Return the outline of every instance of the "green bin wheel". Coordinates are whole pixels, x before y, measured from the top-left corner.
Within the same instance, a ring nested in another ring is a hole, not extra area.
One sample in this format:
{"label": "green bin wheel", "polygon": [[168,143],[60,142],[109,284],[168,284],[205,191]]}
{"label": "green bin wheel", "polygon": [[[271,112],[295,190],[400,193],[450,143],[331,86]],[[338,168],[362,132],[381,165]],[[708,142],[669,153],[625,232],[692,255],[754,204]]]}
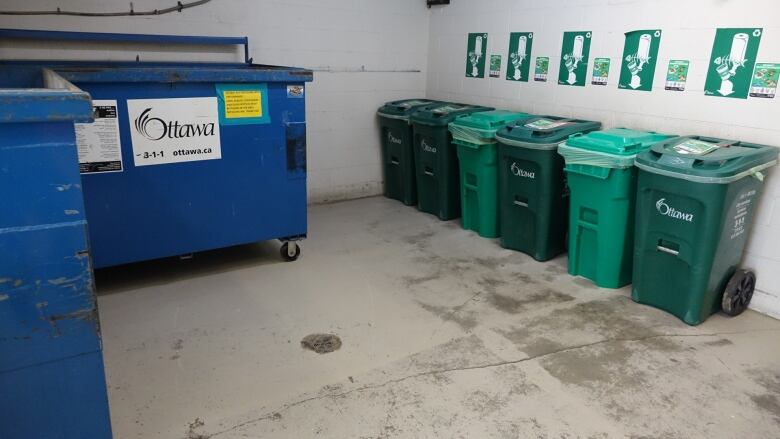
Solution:
{"label": "green bin wheel", "polygon": [[747,307],[752,298],[755,286],[756,278],[754,273],[750,271],[740,269],[736,271],[729,281],[725,289],[722,300],[722,309],[727,315],[736,316],[742,313]]}
{"label": "green bin wheel", "polygon": [[[280,253],[282,257],[285,261],[289,262],[297,260],[300,255],[301,251],[300,246],[295,242],[284,242],[280,249]],[[289,248],[292,244],[293,248]]]}

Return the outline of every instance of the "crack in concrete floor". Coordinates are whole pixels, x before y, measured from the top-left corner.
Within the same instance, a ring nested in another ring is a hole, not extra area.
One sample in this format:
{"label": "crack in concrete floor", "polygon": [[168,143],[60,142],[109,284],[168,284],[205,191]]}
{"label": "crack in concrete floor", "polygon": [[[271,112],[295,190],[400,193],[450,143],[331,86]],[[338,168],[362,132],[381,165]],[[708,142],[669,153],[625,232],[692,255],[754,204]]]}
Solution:
{"label": "crack in concrete floor", "polygon": [[[306,398],[287,404],[260,417],[239,423],[231,427],[208,434],[199,434],[198,439],[212,439],[238,429],[269,420],[278,420],[281,413],[298,406],[314,401],[330,398],[339,398],[353,394],[381,388],[409,380],[432,375],[463,371],[487,369],[519,364],[563,353],[570,352],[610,343],[635,343],[653,339],[668,338],[713,337],[719,336],[756,333],[763,332],[776,332],[780,333],[780,329],[752,329],[754,330],[717,332],[693,334],[656,334],[643,337],[631,338],[618,338],[604,339],[589,343],[567,347],[544,353],[519,359],[496,362],[479,365],[433,370],[421,372],[375,384],[363,386],[343,392],[315,396]],[[477,295],[476,294],[457,309],[463,307]],[[188,437],[184,439],[192,439]]]}

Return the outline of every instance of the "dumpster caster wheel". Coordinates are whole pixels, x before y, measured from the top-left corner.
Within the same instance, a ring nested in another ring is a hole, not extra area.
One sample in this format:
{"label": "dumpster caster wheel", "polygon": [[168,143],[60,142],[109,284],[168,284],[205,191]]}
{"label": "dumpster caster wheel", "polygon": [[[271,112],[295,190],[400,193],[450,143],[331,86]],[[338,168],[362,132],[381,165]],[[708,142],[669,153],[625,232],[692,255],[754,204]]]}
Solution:
{"label": "dumpster caster wheel", "polygon": [[728,282],[723,295],[722,304],[722,309],[725,314],[732,316],[736,316],[742,313],[747,307],[752,298],[755,286],[756,278],[753,272],[745,270],[737,270]]}
{"label": "dumpster caster wheel", "polygon": [[293,242],[284,242],[280,249],[280,253],[283,259],[289,262],[297,260],[300,255],[301,251],[300,247],[297,243]]}

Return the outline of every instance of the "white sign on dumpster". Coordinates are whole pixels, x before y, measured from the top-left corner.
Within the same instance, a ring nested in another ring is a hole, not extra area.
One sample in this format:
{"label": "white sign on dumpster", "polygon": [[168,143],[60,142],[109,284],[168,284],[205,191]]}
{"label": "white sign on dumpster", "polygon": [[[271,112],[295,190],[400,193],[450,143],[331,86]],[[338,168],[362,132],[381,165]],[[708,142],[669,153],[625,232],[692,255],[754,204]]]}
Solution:
{"label": "white sign on dumpster", "polygon": [[93,123],[74,123],[79,161],[80,173],[85,174],[113,172],[123,172],[122,156],[118,118],[117,100],[93,100]]}
{"label": "white sign on dumpster", "polygon": [[219,159],[221,159],[221,151],[217,97],[201,97],[197,98],[145,99],[127,100],[133,153],[135,166],[142,166]]}

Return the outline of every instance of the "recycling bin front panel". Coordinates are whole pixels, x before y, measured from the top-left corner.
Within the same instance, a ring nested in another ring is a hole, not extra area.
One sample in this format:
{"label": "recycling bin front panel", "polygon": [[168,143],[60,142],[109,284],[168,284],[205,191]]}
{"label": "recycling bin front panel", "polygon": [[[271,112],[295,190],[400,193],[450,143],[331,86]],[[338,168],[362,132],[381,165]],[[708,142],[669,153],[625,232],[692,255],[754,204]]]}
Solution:
{"label": "recycling bin front panel", "polygon": [[[747,239],[746,229],[751,223],[761,186],[759,181],[751,177],[729,184],[680,183],[679,179],[640,171],[638,188],[634,279],[633,296],[638,302],[652,305],[670,312],[689,324],[698,324],[720,309],[720,296],[728,280],[739,264]],[[742,212],[737,213],[738,204],[744,201]]]}
{"label": "recycling bin front panel", "polygon": [[459,217],[461,213],[460,198],[459,166],[456,147],[452,142],[452,136],[448,129],[448,124],[456,119],[476,112],[487,111],[493,108],[454,103],[441,102],[421,108],[409,117],[413,128],[413,142],[419,210],[436,215],[442,220],[451,220]]}
{"label": "recycling bin front panel", "polygon": [[453,142],[457,147],[457,152],[460,165],[460,185],[463,228],[476,231],[481,237],[494,238],[499,236],[497,146],[495,138],[496,131],[514,120],[531,118],[531,115],[503,110],[491,110],[493,111],[478,112],[457,119],[450,124],[449,128],[453,135]]}
{"label": "recycling bin front panel", "polygon": [[412,127],[409,121],[410,115],[421,107],[435,103],[435,101],[424,99],[407,99],[407,100],[388,102],[377,111],[380,128],[380,139],[384,172],[384,193],[386,197],[401,201],[408,205],[415,205],[417,201],[417,195],[416,178],[412,140]]}
{"label": "recycling bin front panel", "polygon": [[601,288],[619,288],[631,283],[632,273],[636,183],[638,174],[633,164],[636,154],[659,142],[667,140],[674,136],[649,132],[636,131],[623,128],[615,128],[572,137],[559,146],[559,153],[565,157],[567,178],[570,189],[570,202],[568,268],[570,274],[590,279]]}
{"label": "recycling bin front panel", "polygon": [[[300,238],[306,235],[306,145],[303,83],[253,81],[251,74],[242,75],[242,70],[213,73],[211,78],[195,81],[167,82],[122,81],[123,75],[115,72],[117,82],[106,82],[102,76],[64,69],[63,74],[93,96],[97,124],[79,127],[82,178],[94,263],[96,268],[272,239]],[[226,82],[218,82],[223,75]]]}
{"label": "recycling bin front panel", "polygon": [[413,136],[417,185],[418,189],[418,210],[436,215],[443,220],[450,220],[460,216],[459,176],[457,161],[457,151],[451,140],[451,135],[445,126],[441,127],[416,124]]}
{"label": "recycling bin front panel", "polygon": [[558,144],[570,136],[592,131],[601,127],[599,122],[571,119],[554,116],[534,116],[528,119],[520,120],[503,127],[495,135],[499,143],[498,162],[499,184],[499,209],[501,229],[501,245],[505,248],[521,251],[540,261],[546,261],[565,251],[565,238],[568,221],[569,195],[564,168],[564,160],[557,152]]}
{"label": "recycling bin front panel", "polygon": [[776,164],[778,152],[776,147],[695,136],[688,136],[653,145],[651,149],[637,155],[635,164],[639,169],[636,212],[636,232],[632,296],[635,301],[664,309],[691,325],[699,324],[721,308],[727,284],[739,267],[763,184],[762,170]]}

